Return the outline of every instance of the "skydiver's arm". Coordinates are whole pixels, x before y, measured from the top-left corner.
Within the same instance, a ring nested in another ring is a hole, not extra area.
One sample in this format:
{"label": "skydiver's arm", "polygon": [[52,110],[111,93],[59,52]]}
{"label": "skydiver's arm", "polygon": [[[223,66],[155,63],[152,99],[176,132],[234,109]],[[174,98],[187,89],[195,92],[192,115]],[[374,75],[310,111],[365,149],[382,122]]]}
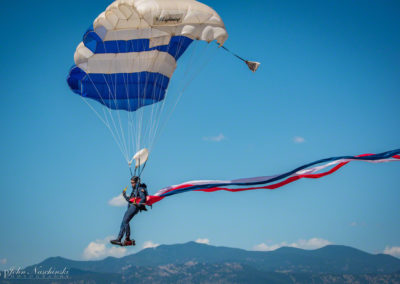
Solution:
{"label": "skydiver's arm", "polygon": [[123,193],[122,191],[123,196],[128,203],[131,203],[130,199],[131,198],[126,195],[127,186],[123,191]]}

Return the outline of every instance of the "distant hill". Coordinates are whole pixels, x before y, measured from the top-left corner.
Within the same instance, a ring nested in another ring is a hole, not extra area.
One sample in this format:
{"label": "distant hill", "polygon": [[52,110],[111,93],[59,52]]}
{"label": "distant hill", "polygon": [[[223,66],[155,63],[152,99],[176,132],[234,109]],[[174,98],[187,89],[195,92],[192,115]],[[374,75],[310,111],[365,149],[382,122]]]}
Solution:
{"label": "distant hill", "polygon": [[288,247],[283,247],[274,251],[263,252],[224,247],[220,247],[190,242],[185,244],[163,245],[156,248],[148,248],[137,253],[120,258],[109,257],[99,261],[76,261],[58,257],[49,258],[38,264],[26,268],[27,271],[32,271],[36,267],[43,270],[51,268],[61,270],[66,267],[70,272],[70,281],[59,283],[77,283],[91,279],[90,283],[107,283],[106,279],[113,283],[268,283],[330,283],[350,283],[354,282],[365,283],[400,283],[400,259],[384,254],[371,254],[347,246],[331,245],[315,250],[306,250]]}
{"label": "distant hill", "polygon": [[127,267],[136,266],[141,267],[167,265],[171,264],[178,265],[189,262],[214,264],[219,263],[238,263],[251,266],[261,270],[271,272],[282,271],[296,273],[312,272],[317,273],[392,273],[400,270],[400,260],[389,255],[380,254],[374,255],[347,246],[331,245],[315,250],[306,250],[288,247],[283,247],[276,250],[263,252],[224,247],[219,247],[191,242],[183,244],[163,245],[153,248],[148,248],[136,253],[120,258],[109,257],[99,261],[74,261],[59,257],[49,258],[35,266],[64,268],[65,267],[97,272],[121,273]]}

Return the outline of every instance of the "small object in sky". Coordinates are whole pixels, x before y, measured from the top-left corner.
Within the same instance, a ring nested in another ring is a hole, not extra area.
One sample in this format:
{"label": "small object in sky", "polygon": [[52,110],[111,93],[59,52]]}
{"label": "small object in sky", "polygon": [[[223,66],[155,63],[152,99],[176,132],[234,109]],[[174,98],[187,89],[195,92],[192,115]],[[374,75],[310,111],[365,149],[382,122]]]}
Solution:
{"label": "small object in sky", "polygon": [[260,64],[259,62],[251,61],[245,61],[245,62],[251,71],[254,72],[257,70]]}
{"label": "small object in sky", "polygon": [[221,45],[220,45],[224,50],[230,53],[242,61],[245,62],[249,69],[253,72],[257,71],[257,70],[261,63],[254,61],[250,61],[245,59],[237,54],[233,52],[225,46]]}

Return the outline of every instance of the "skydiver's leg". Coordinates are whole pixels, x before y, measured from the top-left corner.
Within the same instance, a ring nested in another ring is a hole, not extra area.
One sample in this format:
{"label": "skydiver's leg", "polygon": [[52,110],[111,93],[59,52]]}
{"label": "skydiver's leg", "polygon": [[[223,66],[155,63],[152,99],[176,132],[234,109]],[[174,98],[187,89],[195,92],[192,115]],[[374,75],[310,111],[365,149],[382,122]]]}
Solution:
{"label": "skydiver's leg", "polygon": [[128,210],[130,214],[127,216],[125,229],[126,239],[129,240],[130,238],[130,227],[129,223],[131,220],[139,211],[137,207],[133,205],[131,205],[131,210]]}
{"label": "skydiver's leg", "polygon": [[129,217],[130,213],[129,212],[129,206],[124,215],[122,222],[121,221],[120,231],[118,235],[117,239],[113,240],[110,240],[111,243],[115,245],[122,245],[121,242],[122,239],[124,234],[126,233],[126,229],[127,221]]}
{"label": "skydiver's leg", "polygon": [[125,213],[121,223],[120,230],[117,240],[121,240],[126,232],[127,228],[128,225],[129,227],[129,222],[131,218],[130,219],[131,211],[130,213],[132,205],[129,205]]}

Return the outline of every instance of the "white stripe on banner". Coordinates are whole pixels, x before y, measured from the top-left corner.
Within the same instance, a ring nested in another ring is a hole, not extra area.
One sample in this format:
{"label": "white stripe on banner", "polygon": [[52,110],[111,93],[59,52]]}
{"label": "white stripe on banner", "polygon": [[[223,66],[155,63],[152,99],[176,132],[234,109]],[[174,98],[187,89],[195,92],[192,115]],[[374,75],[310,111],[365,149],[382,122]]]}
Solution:
{"label": "white stripe on banner", "polygon": [[124,73],[134,73],[146,71],[148,72],[159,73],[170,78],[175,70],[177,65],[175,59],[168,53],[155,50],[150,51],[136,52],[127,53],[105,54],[95,54],[85,60],[79,59],[77,66],[87,73],[107,74]]}

